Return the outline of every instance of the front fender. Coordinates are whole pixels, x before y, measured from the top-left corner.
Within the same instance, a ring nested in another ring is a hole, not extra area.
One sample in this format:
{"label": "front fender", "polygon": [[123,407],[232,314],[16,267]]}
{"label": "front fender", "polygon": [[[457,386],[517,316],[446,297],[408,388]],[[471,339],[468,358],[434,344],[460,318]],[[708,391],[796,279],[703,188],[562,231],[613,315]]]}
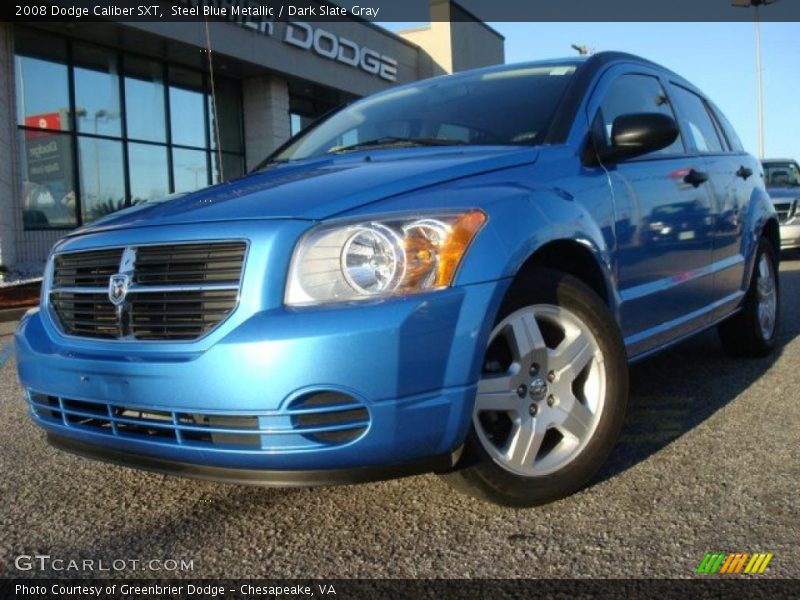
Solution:
{"label": "front fender", "polygon": [[[488,216],[487,222],[474,240],[457,273],[455,285],[465,285],[513,278],[520,268],[537,250],[554,241],[573,241],[588,250],[602,272],[607,290],[615,290],[613,283],[613,212],[608,195],[607,180],[603,177],[586,177],[582,182],[581,198],[588,199],[584,203],[557,185],[533,184],[535,167],[526,166],[468,179],[395,197],[347,215],[408,212],[413,205],[413,211],[427,212],[439,209],[482,209]],[[612,293],[612,303],[617,295]],[[601,228],[600,223],[610,224]]]}

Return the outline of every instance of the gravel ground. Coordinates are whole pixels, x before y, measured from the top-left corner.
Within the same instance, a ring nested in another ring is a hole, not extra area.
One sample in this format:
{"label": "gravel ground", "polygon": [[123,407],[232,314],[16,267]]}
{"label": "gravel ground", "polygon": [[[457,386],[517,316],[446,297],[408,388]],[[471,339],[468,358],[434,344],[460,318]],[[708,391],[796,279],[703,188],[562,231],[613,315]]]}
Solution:
{"label": "gravel ground", "polygon": [[[772,358],[752,361],[725,358],[713,331],[633,367],[631,409],[623,436],[606,468],[590,487],[567,499],[542,508],[522,511],[494,507],[454,493],[434,475],[373,484],[304,490],[276,490],[212,484],[139,472],[80,459],[51,449],[26,417],[12,357],[0,369],[0,575],[17,576],[12,560],[19,554],[47,554],[60,558],[127,559],[193,559],[194,570],[183,575],[197,577],[690,577],[707,551],[768,551],[775,554],[764,576],[800,578],[800,287],[800,260],[786,261],[782,267],[783,313],[780,347]],[[0,324],[0,349],[10,342],[13,324]],[[125,570],[120,575],[156,576],[160,573]]]}

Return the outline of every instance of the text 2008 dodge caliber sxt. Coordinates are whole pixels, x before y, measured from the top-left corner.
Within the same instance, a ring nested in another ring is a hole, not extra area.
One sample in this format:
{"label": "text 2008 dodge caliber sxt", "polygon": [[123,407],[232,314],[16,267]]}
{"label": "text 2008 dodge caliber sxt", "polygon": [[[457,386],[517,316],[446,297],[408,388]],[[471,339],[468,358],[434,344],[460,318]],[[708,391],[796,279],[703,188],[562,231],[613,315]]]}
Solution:
{"label": "text 2008 dodge caliber sxt", "polygon": [[458,489],[495,502],[526,507],[560,498],[582,487],[606,460],[622,426],[628,396],[628,363],[717,324],[724,347],[738,355],[765,355],[773,347],[778,325],[778,221],[763,184],[761,165],[744,150],[725,116],[698,89],[677,75],[639,57],[606,52],[593,57],[494,67],[395,88],[356,102],[297,135],[254,172],[236,181],[116,213],[66,237],[55,246],[48,262],[40,308],[25,315],[16,334],[19,374],[33,418],[55,446],[78,454],[137,467],[239,483],[302,485],[354,482],[428,471],[441,472]]}

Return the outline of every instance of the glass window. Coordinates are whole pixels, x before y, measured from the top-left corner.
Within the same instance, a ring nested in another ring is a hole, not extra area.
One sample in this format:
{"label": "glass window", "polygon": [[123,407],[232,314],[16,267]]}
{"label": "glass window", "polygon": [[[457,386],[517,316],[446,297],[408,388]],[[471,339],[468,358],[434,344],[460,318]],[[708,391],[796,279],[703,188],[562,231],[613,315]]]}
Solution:
{"label": "glass window", "polygon": [[[614,120],[619,116],[636,113],[658,113],[666,115],[674,119],[675,114],[665,93],[658,79],[651,76],[636,74],[628,74],[620,77],[613,82],[602,101],[598,117],[602,119],[606,134],[606,142],[610,143],[611,133]],[[648,155],[673,154],[685,152],[683,143],[679,136],[671,146]]]}
{"label": "glass window", "polygon": [[[240,152],[242,148],[242,102],[239,83],[235,81],[223,78],[215,78],[215,93],[217,101],[216,114],[222,150],[232,152]],[[208,95],[208,102],[211,148],[217,148],[217,124],[215,120],[215,114],[212,97]]]}
{"label": "glass window", "polygon": [[[298,159],[346,150],[345,138],[361,143],[393,137],[407,137],[422,143],[440,135],[444,123],[467,130],[470,145],[529,145],[541,143],[565,90],[576,69],[574,64],[530,67],[514,66],[495,71],[461,74],[447,78],[436,78],[389,90],[358,101],[335,113],[319,125],[298,138],[278,156],[278,160]],[[439,137],[440,143],[465,143],[461,141]]]}
{"label": "glass window", "polygon": [[81,194],[81,209],[84,222],[89,222],[125,207],[125,193],[122,145],[120,141],[80,136],[78,140],[80,186]]}
{"label": "glass window", "polygon": [[[222,77],[215,79],[216,107],[212,104],[202,72],[130,55],[99,45],[84,43],[21,27],[15,30],[16,103],[23,200],[23,221],[26,229],[75,227],[131,204],[162,198],[174,191],[190,191],[207,186],[211,182],[234,179],[244,173],[241,84],[238,80]],[[70,97],[70,73],[74,92],[74,105]]]}
{"label": "glass window", "polygon": [[692,138],[696,149],[700,152],[723,152],[723,145],[704,101],[697,95],[685,88],[672,84],[671,91],[677,105],[684,131]]}
{"label": "glass window", "polygon": [[204,187],[208,185],[208,178],[207,155],[206,151],[184,149],[178,148],[173,148],[173,171],[175,192],[186,192],[195,190]]}
{"label": "glass window", "polygon": [[169,91],[170,103],[171,132],[173,144],[206,148],[205,96],[203,92],[202,79],[200,73],[181,68],[170,67],[170,87]]}
{"label": "glass window", "polygon": [[14,32],[16,54],[15,61],[17,123],[21,125],[59,130],[69,130],[71,127],[69,119],[69,94],[66,43],[62,40],[40,35],[20,29]]}
{"label": "glass window", "polygon": [[131,202],[133,204],[161,198],[169,194],[168,158],[166,146],[136,143],[129,143],[128,150],[129,171]]}
{"label": "glass window", "polygon": [[796,162],[781,162],[771,161],[763,163],[765,175],[765,180],[767,187],[796,187],[800,186],[800,169]]}
{"label": "glass window", "polygon": [[121,133],[121,116],[119,98],[119,82],[116,53],[83,44],[75,44],[73,48],[75,97],[75,119],[77,131],[119,137]]}
{"label": "glass window", "polygon": [[312,123],[314,119],[297,113],[290,113],[290,131],[292,136],[296,135],[310,124]]}
{"label": "glass window", "polygon": [[77,223],[75,204],[76,199],[73,172],[71,136],[66,134],[20,129],[18,133],[22,179],[22,199],[23,223],[26,229],[74,227]]}
{"label": "glass window", "polygon": [[708,103],[723,129],[731,148],[735,152],[744,152],[744,148],[735,130],[730,122],[717,106],[712,103]]}
{"label": "glass window", "polygon": [[220,160],[217,153],[212,153],[211,157],[213,166],[212,175],[212,183],[216,184],[222,181],[229,181],[244,175],[244,167],[242,155],[227,153],[222,153],[222,172],[221,174],[219,166]]}
{"label": "glass window", "polygon": [[153,61],[125,56],[124,60],[125,76],[125,95],[127,130],[128,137],[134,139],[158,142],[166,142],[165,100],[162,64]]}

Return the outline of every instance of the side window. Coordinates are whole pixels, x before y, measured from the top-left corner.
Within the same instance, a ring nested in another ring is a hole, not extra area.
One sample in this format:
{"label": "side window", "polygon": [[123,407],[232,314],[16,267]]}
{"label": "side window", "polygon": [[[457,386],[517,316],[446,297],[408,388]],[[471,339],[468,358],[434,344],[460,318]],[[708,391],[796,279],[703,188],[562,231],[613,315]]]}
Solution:
{"label": "side window", "polygon": [[697,150],[703,153],[712,153],[724,151],[723,144],[704,100],[696,94],[680,86],[671,84],[670,89],[677,106],[683,128],[692,139]]}
{"label": "side window", "polygon": [[735,130],[732,125],[726,117],[716,105],[710,102],[709,105],[716,116],[718,121],[721,125],[732,151],[737,152],[744,152],[744,148]]}
{"label": "side window", "polygon": [[[621,76],[612,83],[601,104],[599,118],[602,118],[606,135],[606,143],[610,142],[610,135],[614,120],[619,116],[634,113],[660,113],[675,118],[675,114],[665,93],[658,79],[652,76],[636,74],[628,74]],[[672,145],[649,155],[653,156],[684,153],[684,147],[680,135]]]}

